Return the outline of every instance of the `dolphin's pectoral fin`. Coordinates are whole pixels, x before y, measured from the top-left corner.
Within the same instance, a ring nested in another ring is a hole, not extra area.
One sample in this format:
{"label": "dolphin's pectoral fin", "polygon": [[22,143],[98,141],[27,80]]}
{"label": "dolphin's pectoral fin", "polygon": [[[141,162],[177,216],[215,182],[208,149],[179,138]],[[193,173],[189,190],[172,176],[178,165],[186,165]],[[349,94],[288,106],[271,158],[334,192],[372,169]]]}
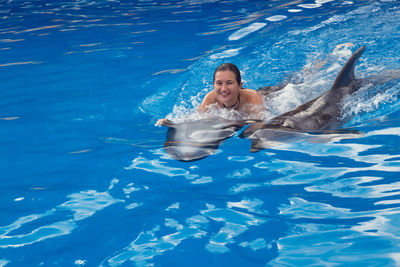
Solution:
{"label": "dolphin's pectoral fin", "polygon": [[264,126],[265,122],[260,121],[260,122],[255,123],[248,127],[243,131],[242,132],[239,136],[241,138],[248,138],[252,135],[259,130],[264,128]]}

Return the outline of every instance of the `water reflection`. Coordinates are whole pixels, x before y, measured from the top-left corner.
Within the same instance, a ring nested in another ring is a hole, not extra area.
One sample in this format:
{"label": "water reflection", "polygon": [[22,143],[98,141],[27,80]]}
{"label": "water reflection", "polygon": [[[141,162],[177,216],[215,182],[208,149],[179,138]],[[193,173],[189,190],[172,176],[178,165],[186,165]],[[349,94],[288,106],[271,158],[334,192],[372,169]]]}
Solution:
{"label": "water reflection", "polygon": [[[2,201],[9,199],[21,208],[16,212],[5,202],[7,216],[0,217],[5,223],[0,228],[1,266],[19,262],[37,265],[71,264],[104,265],[166,265],[184,253],[192,253],[209,265],[245,263],[249,265],[329,265],[354,263],[369,265],[399,265],[399,229],[400,185],[398,179],[400,162],[398,142],[400,131],[397,120],[385,126],[359,127],[366,134],[350,140],[330,140],[322,142],[298,141],[284,143],[255,154],[248,154],[248,144],[235,137],[221,146],[221,152],[196,164],[175,162],[154,146],[129,146],[137,141],[113,141],[105,147],[101,144],[65,148],[66,154],[75,156],[98,155],[76,167],[77,176],[64,182],[79,189],[67,195],[58,203],[43,191],[50,208],[42,209],[25,204],[29,198],[26,190],[18,188],[18,196],[9,195],[8,187],[2,190]],[[113,40],[95,35],[88,39],[72,38],[74,42],[59,46],[54,54],[66,56],[61,60],[86,61],[79,56],[115,49],[130,48],[134,45],[149,44],[155,40],[147,36],[172,29],[160,25],[192,21],[208,26],[197,30],[198,35],[226,30],[225,42],[231,43],[227,37],[257,21],[268,25],[237,38],[238,46],[220,44],[209,52],[210,58],[196,58],[197,64],[189,68],[168,66],[149,71],[149,78],[170,74],[187,74],[191,77],[206,77],[213,61],[246,58],[245,72],[267,64],[278,73],[292,65],[300,50],[314,51],[343,39],[368,40],[376,53],[382,46],[393,62],[399,58],[387,50],[398,42],[383,37],[397,35],[386,27],[378,27],[373,34],[366,29],[370,23],[381,26],[385,17],[392,20],[389,24],[397,25],[396,13],[374,13],[370,8],[358,11],[364,24],[356,24],[360,17],[354,12],[349,18],[338,16],[312,28],[305,26],[286,35],[278,35],[276,44],[263,34],[274,21],[264,20],[273,16],[270,11],[259,17],[251,10],[237,12],[226,7],[209,11],[210,19],[195,15],[207,1],[189,1],[157,3],[146,1],[123,3],[116,1],[91,1],[42,3],[38,11],[36,3],[9,1],[10,7],[0,12],[3,17],[0,31],[2,52],[24,51],[18,60],[11,54],[1,62],[2,71],[19,65],[53,67],[35,53],[15,47],[26,43],[28,48],[41,47],[37,41],[52,37],[72,37],[67,33],[93,33],[93,29],[116,32]],[[41,150],[48,155],[39,159],[31,152],[32,167],[44,160],[46,168],[50,157],[58,157],[59,146],[66,140],[98,139],[99,123],[86,127],[97,134],[86,136],[63,136]],[[139,120],[154,115],[162,104],[153,91],[138,98],[153,97],[154,101],[143,102],[147,106]],[[2,115],[0,121],[6,125],[28,120],[16,113]],[[297,9],[304,1],[283,2],[289,10],[287,17],[308,11]],[[188,87],[200,90],[206,82],[191,82],[185,76],[182,91],[192,94]],[[75,161],[47,177],[40,177],[44,185],[79,161]],[[96,177],[91,173],[89,179],[82,175],[94,161],[97,165]],[[79,109],[72,119],[90,117],[93,121],[99,115],[85,114]],[[126,118],[132,115],[118,114],[119,109],[110,112],[110,121],[115,121],[115,115]],[[107,159],[121,156],[102,174]],[[125,88],[116,93],[123,96],[115,99],[118,106],[126,96]],[[130,123],[124,123],[124,129],[137,138]],[[102,188],[104,180],[111,180],[111,185],[105,192]],[[82,239],[71,241],[74,232],[85,235]],[[249,51],[261,59],[249,63]],[[38,115],[48,116],[58,111],[47,109]],[[372,60],[383,60],[379,55],[362,64],[366,69]],[[91,228],[102,240],[85,234]],[[158,20],[169,13],[181,17]],[[303,91],[296,101],[312,96]],[[217,11],[224,11],[223,20],[215,16]],[[78,251],[89,243],[93,246],[87,251]],[[71,106],[65,105],[63,113],[71,113]],[[356,35],[363,30],[374,37]],[[92,109],[85,97],[82,106]],[[108,231],[102,231],[98,225],[108,225]],[[163,95],[173,105],[169,92]],[[87,260],[76,259],[77,255],[85,255]],[[151,131],[144,134],[145,138],[155,134]],[[18,167],[28,168],[24,160]],[[396,103],[386,108],[397,110]],[[288,51],[284,59],[281,55],[283,49]],[[18,86],[7,92],[12,92],[24,86]],[[152,112],[151,102],[158,106]],[[32,144],[20,141],[26,148]],[[29,169],[24,176],[32,177]],[[174,85],[165,90],[177,90]],[[42,98],[41,92],[31,90]],[[391,44],[381,46],[385,40]],[[34,18],[36,23],[26,23]],[[17,167],[8,172],[18,172]],[[380,6],[376,2],[372,9]]]}
{"label": "water reflection", "polygon": [[389,139],[391,135],[395,138],[400,134],[396,128],[368,132],[364,137],[353,140],[349,143],[333,143],[316,146],[304,143],[298,148],[294,145],[288,145],[285,149],[297,151],[308,151],[307,154],[317,157],[331,156],[354,159],[358,163],[351,167],[341,168],[336,164],[329,167],[324,164],[311,164],[298,159],[294,161],[281,161],[280,170],[285,176],[270,182],[275,185],[286,185],[291,183],[304,184],[305,198],[297,197],[291,197],[288,204],[284,204],[279,207],[280,215],[287,218],[292,233],[277,240],[279,251],[279,257],[272,261],[271,265],[313,265],[345,264],[349,262],[355,262],[370,265],[395,265],[399,263],[396,248],[399,244],[397,223],[400,217],[400,208],[398,200],[400,190],[399,183],[394,177],[399,170],[397,165],[387,165],[387,161],[396,161],[397,155],[379,154],[373,153],[374,149],[379,148],[380,144],[367,145],[362,143],[365,138],[376,138],[385,133]]}
{"label": "water reflection", "polygon": [[[19,247],[30,245],[44,240],[70,234],[74,229],[78,227],[78,222],[90,217],[98,211],[118,202],[122,202],[122,200],[115,199],[110,196],[108,192],[97,192],[92,190],[72,194],[68,196],[69,200],[54,208],[38,214],[33,214],[21,217],[9,225],[0,227],[0,248]],[[64,215],[66,210],[68,213],[72,213],[72,217]],[[49,224],[46,221],[55,221]],[[45,221],[41,219],[46,218]]]}

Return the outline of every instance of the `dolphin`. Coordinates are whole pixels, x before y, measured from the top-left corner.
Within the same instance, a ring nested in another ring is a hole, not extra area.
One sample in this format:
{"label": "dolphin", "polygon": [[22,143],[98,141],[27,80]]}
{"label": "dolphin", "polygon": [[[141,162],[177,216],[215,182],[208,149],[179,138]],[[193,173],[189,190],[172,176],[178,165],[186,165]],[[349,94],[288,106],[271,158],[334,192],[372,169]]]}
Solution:
{"label": "dolphin", "polygon": [[164,122],[163,125],[168,127],[167,136],[164,145],[164,150],[174,159],[185,162],[198,160],[213,154],[215,153],[221,143],[225,140],[231,137],[246,124],[251,123],[248,121],[235,121],[224,119],[220,117],[212,117],[205,119],[176,123],[169,121]]}
{"label": "dolphin", "polygon": [[[251,152],[255,152],[282,142],[291,142],[299,139],[314,142],[322,142],[360,136],[360,132],[349,129],[337,129],[342,123],[341,118],[342,99],[352,94],[365,85],[370,83],[373,85],[382,84],[395,79],[400,79],[400,70],[389,70],[382,74],[362,79],[356,79],[354,73],[355,66],[366,47],[360,47],[347,61],[334,81],[329,91],[318,97],[290,111],[276,117],[269,121],[251,120],[235,121],[217,117],[179,123],[167,121],[162,124],[168,127],[167,136],[163,149],[173,158],[182,161],[195,161],[216,153],[219,146],[223,141],[233,136],[246,125],[251,124],[238,136],[252,140]],[[259,89],[260,94],[264,95],[281,90],[285,87],[285,82],[279,85],[263,87]]]}
{"label": "dolphin", "polygon": [[364,46],[354,52],[343,67],[331,86],[330,90],[318,97],[306,103],[299,106],[293,110],[280,115],[268,121],[258,122],[250,126],[241,133],[239,137],[251,139],[252,143],[251,151],[255,152],[261,149],[269,146],[269,144],[275,140],[290,140],[297,137],[301,133],[319,132],[334,129],[342,123],[340,120],[341,110],[341,103],[342,99],[358,90],[363,84],[361,79],[356,79],[354,73],[355,65],[365,50]]}

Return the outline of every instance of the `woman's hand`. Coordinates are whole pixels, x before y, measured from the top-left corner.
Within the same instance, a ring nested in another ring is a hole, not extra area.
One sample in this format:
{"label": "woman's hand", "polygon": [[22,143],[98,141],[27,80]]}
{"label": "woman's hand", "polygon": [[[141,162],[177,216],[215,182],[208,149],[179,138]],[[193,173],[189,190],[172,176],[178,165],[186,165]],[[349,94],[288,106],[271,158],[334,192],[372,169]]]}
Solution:
{"label": "woman's hand", "polygon": [[155,126],[160,126],[164,125],[167,120],[168,119],[160,119],[156,122]]}

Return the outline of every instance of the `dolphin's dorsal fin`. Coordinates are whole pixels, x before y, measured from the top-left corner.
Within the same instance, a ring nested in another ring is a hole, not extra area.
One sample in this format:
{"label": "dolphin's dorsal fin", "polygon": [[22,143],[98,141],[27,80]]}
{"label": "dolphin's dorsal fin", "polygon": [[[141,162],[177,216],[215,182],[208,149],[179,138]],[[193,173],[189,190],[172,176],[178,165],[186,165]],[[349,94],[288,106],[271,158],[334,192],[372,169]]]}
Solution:
{"label": "dolphin's dorsal fin", "polygon": [[365,46],[364,46],[360,48],[355,52],[353,54],[341,70],[339,74],[336,78],[331,88],[331,90],[335,90],[336,88],[340,88],[345,86],[349,86],[353,81],[355,81],[354,69],[357,62],[365,50]]}

